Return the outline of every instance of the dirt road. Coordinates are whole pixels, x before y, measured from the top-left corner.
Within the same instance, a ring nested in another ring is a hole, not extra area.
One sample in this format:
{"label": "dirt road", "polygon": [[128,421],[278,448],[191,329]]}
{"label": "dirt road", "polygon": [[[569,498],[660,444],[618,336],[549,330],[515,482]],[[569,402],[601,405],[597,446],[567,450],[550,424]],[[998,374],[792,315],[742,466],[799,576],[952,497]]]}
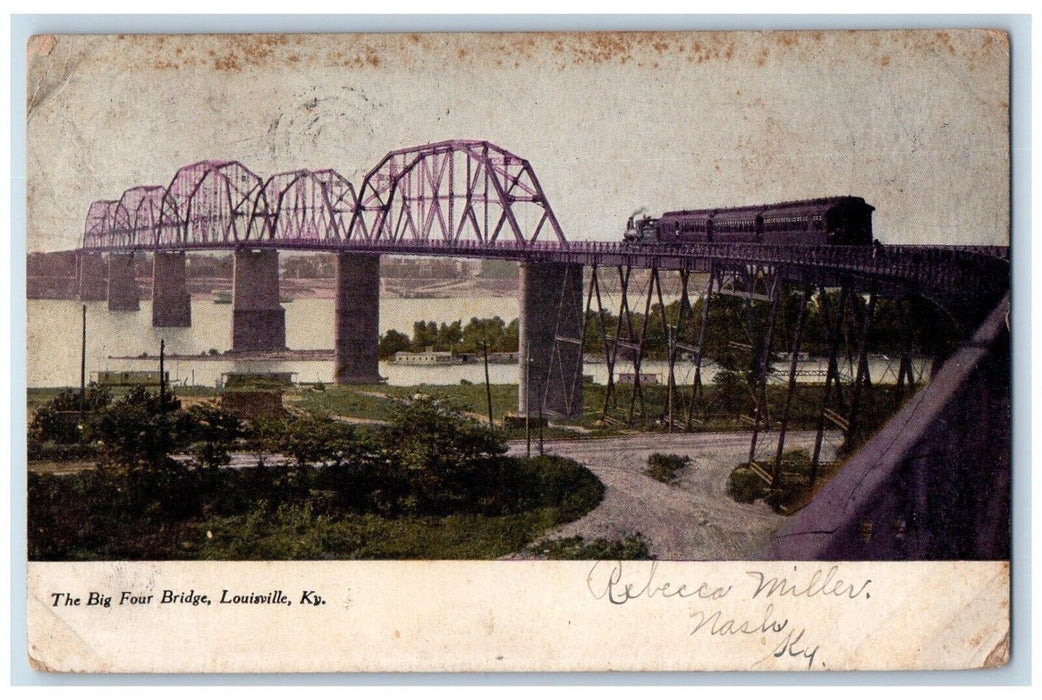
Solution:
{"label": "dirt road", "polygon": [[[770,535],[785,522],[785,517],[775,513],[762,503],[742,504],[734,502],[726,492],[727,479],[733,467],[747,459],[750,435],[743,433],[710,433],[675,435],[651,435],[583,441],[547,441],[544,450],[582,462],[599,477],[606,487],[605,496],[599,507],[579,520],[562,527],[547,538],[581,535],[587,539],[619,539],[639,532],[650,541],[652,554],[658,559],[703,560],[756,559],[769,542]],[[655,452],[689,455],[692,462],[676,485],[666,485],[644,474],[649,456]],[[813,448],[814,432],[789,432],[785,449]],[[512,454],[524,453],[524,442],[510,445]]]}

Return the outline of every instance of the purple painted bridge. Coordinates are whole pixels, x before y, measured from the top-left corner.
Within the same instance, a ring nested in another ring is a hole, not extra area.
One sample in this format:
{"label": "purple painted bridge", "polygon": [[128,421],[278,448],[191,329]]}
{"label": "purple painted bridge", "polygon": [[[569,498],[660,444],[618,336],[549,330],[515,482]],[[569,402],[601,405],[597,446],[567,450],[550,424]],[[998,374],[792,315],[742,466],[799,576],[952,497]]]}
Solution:
{"label": "purple painted bridge", "polygon": [[[280,350],[285,344],[285,318],[279,302],[278,257],[279,250],[336,252],[335,379],[338,383],[380,382],[377,365],[380,256],[384,254],[502,259],[520,262],[520,412],[577,415],[582,411],[582,354],[589,318],[596,317],[609,379],[603,414],[617,408],[616,367],[622,361],[633,381],[624,420],[647,418],[641,382],[646,333],[654,298],[662,302],[662,276],[677,275],[681,290],[681,317],[667,328],[666,314],[659,314],[668,347],[668,408],[660,418],[669,426],[690,429],[701,388],[702,346],[711,298],[721,293],[744,297],[747,308],[763,304],[768,321],[750,331],[757,406],[749,420],[753,430],[749,456],[773,487],[778,477],[788,415],[768,416],[766,403],[767,361],[772,352],[790,352],[789,393],[795,392],[801,330],[797,321],[793,338],[776,338],[773,320],[782,296],[800,296],[800,319],[813,296],[828,318],[830,359],[818,424],[819,445],[828,420],[845,432],[854,432],[862,395],[871,387],[865,346],[877,297],[888,297],[906,309],[913,300],[928,300],[960,329],[964,342],[973,344],[978,326],[1009,298],[1008,248],[931,246],[815,246],[732,243],[652,244],[567,240],[530,162],[488,141],[452,140],[390,152],[368,173],[358,189],[335,170],[300,170],[261,177],[236,161],[203,161],[180,168],[167,185],[132,186],[118,199],[94,202],[88,209],[80,253],[81,298],[107,300],[112,311],[135,311],[138,307],[133,255],[153,254],[153,326],[185,326],[191,323],[184,254],[197,250],[234,250],[233,351]],[[601,288],[604,271],[618,275],[621,293],[617,327],[605,327]],[[899,386],[917,390],[907,338],[893,339]],[[688,295],[692,272],[708,280],[704,290],[700,324]],[[694,383],[679,385],[673,366],[681,355],[695,359]],[[792,557],[809,540],[789,534],[776,551]],[[1000,337],[989,378],[1009,359]],[[853,358],[857,369],[844,377],[837,367],[837,357]],[[959,348],[947,348],[933,359],[936,367],[961,354]],[[847,541],[858,536],[845,522],[829,528]],[[632,289],[631,270],[647,270],[645,287]],[[830,546],[827,551],[857,557],[858,547]],[[999,438],[996,454],[1008,468],[1009,453]],[[635,323],[630,296],[645,306]],[[996,550],[988,545],[971,550],[972,557]],[[974,409],[949,402],[946,406],[964,414]],[[919,549],[904,556],[930,555]],[[839,295],[832,303],[826,289]]]}

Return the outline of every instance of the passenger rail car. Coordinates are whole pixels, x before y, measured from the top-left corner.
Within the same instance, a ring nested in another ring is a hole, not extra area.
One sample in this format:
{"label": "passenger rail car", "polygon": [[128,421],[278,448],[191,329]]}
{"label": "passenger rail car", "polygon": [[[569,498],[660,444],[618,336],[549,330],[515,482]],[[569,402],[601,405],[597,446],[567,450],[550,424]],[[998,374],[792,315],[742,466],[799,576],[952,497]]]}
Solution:
{"label": "passenger rail car", "polygon": [[845,196],[724,209],[685,210],[667,212],[657,219],[646,216],[639,220],[630,217],[624,239],[634,243],[673,243],[730,242],[795,245],[872,245],[871,213],[875,209],[859,197]]}

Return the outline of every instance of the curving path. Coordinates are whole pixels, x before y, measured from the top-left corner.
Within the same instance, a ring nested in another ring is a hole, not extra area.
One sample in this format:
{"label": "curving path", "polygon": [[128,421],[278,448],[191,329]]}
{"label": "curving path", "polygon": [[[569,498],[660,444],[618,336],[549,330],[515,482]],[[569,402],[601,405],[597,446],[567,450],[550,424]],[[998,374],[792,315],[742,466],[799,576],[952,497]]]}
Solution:
{"label": "curving path", "polygon": [[[617,539],[640,532],[649,540],[652,554],[660,560],[735,560],[758,559],[769,542],[770,535],[787,520],[761,503],[741,504],[731,500],[726,490],[728,476],[735,465],[747,460],[750,436],[744,432],[666,435],[659,434],[607,439],[546,441],[544,451],[577,460],[596,473],[606,487],[604,499],[595,510],[547,535],[551,538],[580,535],[589,540],[598,538]],[[691,457],[691,464],[676,485],[666,485],[644,474],[649,456],[654,452],[675,453]],[[786,439],[786,449],[813,447],[814,433],[810,431],[790,431]],[[523,442],[511,444],[511,454],[524,453],[525,446]],[[825,439],[826,446],[835,439]]]}

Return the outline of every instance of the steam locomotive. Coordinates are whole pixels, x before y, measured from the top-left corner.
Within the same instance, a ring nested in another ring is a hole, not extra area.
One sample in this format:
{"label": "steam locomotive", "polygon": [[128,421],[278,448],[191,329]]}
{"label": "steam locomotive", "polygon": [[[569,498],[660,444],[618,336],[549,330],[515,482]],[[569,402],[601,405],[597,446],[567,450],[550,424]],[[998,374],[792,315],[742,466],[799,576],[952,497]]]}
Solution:
{"label": "steam locomotive", "polygon": [[722,209],[683,210],[667,212],[657,219],[647,216],[637,220],[640,210],[629,217],[624,239],[628,243],[677,243],[728,242],[800,245],[869,245],[873,244],[871,218],[874,208],[859,197],[844,196]]}

